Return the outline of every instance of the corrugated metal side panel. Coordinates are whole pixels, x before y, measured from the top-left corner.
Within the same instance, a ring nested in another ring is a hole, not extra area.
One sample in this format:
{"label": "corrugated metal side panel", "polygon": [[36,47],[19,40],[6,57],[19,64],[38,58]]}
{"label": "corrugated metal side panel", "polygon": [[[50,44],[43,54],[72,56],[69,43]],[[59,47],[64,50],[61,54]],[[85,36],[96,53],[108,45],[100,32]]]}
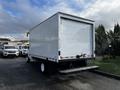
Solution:
{"label": "corrugated metal side panel", "polygon": [[93,32],[94,32],[93,28],[94,24],[90,22],[86,22],[85,19],[83,22],[83,20],[81,21],[78,19],[73,18],[73,19],[70,17],[67,18],[66,15],[64,19],[64,16],[62,16],[60,20],[60,24],[61,26],[59,32],[59,36],[60,40],[59,41],[60,45],[59,47],[61,52],[61,56],[64,57],[68,57],[68,58],[72,56],[75,57],[77,55],[87,54],[86,55],[85,59],[86,57],[91,58],[94,56],[92,56],[94,52],[93,53],[94,49],[93,51],[94,47],[94,39],[93,35],[94,36]]}
{"label": "corrugated metal side panel", "polygon": [[57,61],[58,57],[58,16],[57,14],[53,16],[42,23],[40,24],[32,30],[31,29],[30,36],[30,47],[29,54],[31,54],[33,56],[44,57],[45,59],[45,57],[51,60],[52,61]]}

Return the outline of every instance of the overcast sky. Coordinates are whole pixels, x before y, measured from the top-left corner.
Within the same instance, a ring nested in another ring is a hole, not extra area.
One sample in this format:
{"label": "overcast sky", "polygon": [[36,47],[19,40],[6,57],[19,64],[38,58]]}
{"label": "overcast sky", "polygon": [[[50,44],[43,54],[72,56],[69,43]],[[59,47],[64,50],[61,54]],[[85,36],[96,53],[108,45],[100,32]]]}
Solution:
{"label": "overcast sky", "polygon": [[18,38],[25,38],[24,33],[37,24],[44,20],[48,17],[59,11],[77,15],[78,16],[83,17],[94,20],[96,22],[96,26],[99,24],[103,24],[106,28],[107,29],[111,29],[114,25],[115,24],[120,22],[120,1],[118,0],[0,0],[0,37],[6,36]]}

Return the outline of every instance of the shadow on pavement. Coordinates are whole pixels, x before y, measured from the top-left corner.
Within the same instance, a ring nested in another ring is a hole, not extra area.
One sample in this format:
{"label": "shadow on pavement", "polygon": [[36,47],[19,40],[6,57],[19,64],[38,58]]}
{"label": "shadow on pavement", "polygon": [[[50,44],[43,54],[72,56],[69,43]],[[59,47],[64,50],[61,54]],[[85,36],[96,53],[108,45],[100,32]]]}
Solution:
{"label": "shadow on pavement", "polygon": [[87,72],[82,72],[77,74],[61,75],[59,73],[55,73],[50,75],[43,75],[40,71],[40,63],[36,62],[33,62],[29,64],[27,63],[26,62],[25,58],[19,57],[17,58],[10,58],[6,59],[0,58],[0,90],[120,90],[120,83],[119,81],[110,79],[102,76]]}

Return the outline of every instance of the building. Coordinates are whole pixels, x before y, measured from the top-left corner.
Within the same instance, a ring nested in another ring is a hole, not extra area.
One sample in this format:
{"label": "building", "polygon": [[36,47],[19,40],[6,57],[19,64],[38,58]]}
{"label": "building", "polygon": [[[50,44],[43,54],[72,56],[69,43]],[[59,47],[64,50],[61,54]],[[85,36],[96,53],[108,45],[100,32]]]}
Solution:
{"label": "building", "polygon": [[10,40],[12,39],[7,38],[0,38],[0,45],[7,44],[12,41]]}
{"label": "building", "polygon": [[27,39],[21,40],[12,40],[9,38],[0,38],[0,45],[7,44],[22,45],[29,45],[29,41]]}

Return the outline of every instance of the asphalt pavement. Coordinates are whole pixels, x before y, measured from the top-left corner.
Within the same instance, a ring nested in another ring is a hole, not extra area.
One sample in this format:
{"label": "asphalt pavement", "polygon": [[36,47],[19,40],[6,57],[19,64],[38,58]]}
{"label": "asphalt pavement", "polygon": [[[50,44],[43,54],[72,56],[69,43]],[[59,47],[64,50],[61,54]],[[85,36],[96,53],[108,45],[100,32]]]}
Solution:
{"label": "asphalt pavement", "polygon": [[0,58],[0,90],[120,90],[120,81],[110,78],[105,77],[91,72],[85,71],[82,72],[65,75],[62,75],[58,73],[51,75],[43,75],[40,71],[40,67],[39,63],[35,63],[35,62],[28,64],[26,63],[26,59],[21,57],[17,57],[13,58]]}

